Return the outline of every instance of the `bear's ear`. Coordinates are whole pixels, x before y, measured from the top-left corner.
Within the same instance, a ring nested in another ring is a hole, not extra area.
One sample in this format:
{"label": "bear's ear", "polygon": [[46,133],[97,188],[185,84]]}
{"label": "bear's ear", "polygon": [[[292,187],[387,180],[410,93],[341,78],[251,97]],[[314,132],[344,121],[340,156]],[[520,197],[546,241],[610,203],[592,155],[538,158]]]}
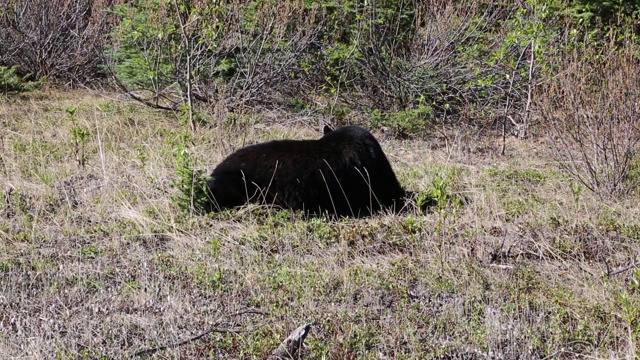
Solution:
{"label": "bear's ear", "polygon": [[324,125],[323,130],[323,134],[325,135],[333,131],[334,129],[332,128],[328,125]]}

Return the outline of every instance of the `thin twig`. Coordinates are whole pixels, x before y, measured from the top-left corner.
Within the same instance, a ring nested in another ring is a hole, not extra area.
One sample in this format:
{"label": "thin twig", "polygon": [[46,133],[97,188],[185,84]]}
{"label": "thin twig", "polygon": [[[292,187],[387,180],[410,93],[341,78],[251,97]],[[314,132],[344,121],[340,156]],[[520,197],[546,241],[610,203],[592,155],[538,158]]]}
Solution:
{"label": "thin twig", "polygon": [[635,268],[640,267],[640,262],[637,262],[630,265],[620,269],[613,271],[608,271],[605,276],[606,277],[611,277],[622,273],[632,269]]}
{"label": "thin twig", "polygon": [[520,63],[526,51],[530,44],[529,42],[523,49],[519,57],[514,66],[511,76],[509,87],[507,93],[506,103],[505,105],[502,126],[502,145],[500,154],[504,157],[506,150],[506,121],[509,120],[513,123],[515,122],[508,114],[509,109],[511,104],[511,94],[516,73]]}
{"label": "thin twig", "polygon": [[[221,328],[217,327],[221,322],[217,322],[214,326],[202,333],[188,339],[170,344],[146,349],[137,352],[132,356],[137,357],[152,354],[159,351],[178,347],[192,342],[202,338],[210,334],[215,333],[238,333],[242,331],[240,329],[232,328]],[[227,316],[228,318],[248,314],[255,314],[266,315],[267,313],[259,310],[251,309],[246,309],[233,314]]]}
{"label": "thin twig", "polygon": [[172,348],[176,348],[199,339],[212,333],[237,333],[241,331],[237,329],[211,328],[206,331],[200,334],[188,339],[178,342],[170,344],[142,350],[134,354],[134,357],[149,355],[156,352]]}
{"label": "thin twig", "polygon": [[559,355],[560,355],[566,351],[563,349],[562,349],[550,354],[550,355],[543,358],[540,360],[548,360],[557,357]]}
{"label": "thin twig", "polygon": [[174,111],[177,110],[177,103],[173,106],[169,107],[157,104],[144,99],[136,95],[123,84],[117,76],[113,72],[112,78],[117,86],[125,93],[132,98],[137,101],[149,107],[157,109]]}
{"label": "thin twig", "polygon": [[193,115],[192,86],[192,55],[193,57],[191,39],[187,36],[186,29],[187,24],[183,19],[177,0],[174,0],[176,15],[178,17],[179,21],[182,39],[185,48],[186,64],[185,75],[186,73],[186,94],[183,94],[188,105],[188,120],[193,134],[196,134],[196,124]]}
{"label": "thin twig", "polygon": [[528,130],[529,124],[529,118],[531,110],[530,106],[532,101],[533,81],[533,76],[535,48],[535,40],[531,40],[530,46],[531,48],[531,54],[529,72],[527,102],[525,108],[525,115],[522,124],[522,132],[523,133],[519,134],[521,138],[525,137]]}

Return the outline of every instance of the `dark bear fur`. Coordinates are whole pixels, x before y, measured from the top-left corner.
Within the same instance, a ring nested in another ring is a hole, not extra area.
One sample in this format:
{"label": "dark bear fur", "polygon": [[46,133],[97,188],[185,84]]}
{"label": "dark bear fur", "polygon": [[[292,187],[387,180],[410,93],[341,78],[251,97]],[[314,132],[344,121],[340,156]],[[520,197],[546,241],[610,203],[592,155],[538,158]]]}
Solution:
{"label": "dark bear fur", "polygon": [[325,126],[323,137],[317,140],[288,140],[272,141],[249,146],[232,153],[215,168],[207,184],[212,200],[209,211],[240,206],[248,202],[271,204],[287,209],[303,210],[310,214],[330,213],[340,216],[365,216],[382,209],[398,210],[404,206],[405,194],[378,142],[370,132],[359,126],[346,126],[333,131]]}

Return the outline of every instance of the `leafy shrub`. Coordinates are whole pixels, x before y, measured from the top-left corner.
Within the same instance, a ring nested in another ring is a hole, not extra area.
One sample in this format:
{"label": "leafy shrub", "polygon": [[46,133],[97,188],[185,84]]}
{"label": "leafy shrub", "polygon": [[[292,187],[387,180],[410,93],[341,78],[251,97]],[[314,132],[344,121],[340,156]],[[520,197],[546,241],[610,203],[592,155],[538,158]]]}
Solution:
{"label": "leafy shrub", "polygon": [[277,2],[273,0],[232,1],[229,6],[190,0],[139,0],[116,6],[113,11],[121,23],[110,33],[111,45],[106,53],[109,65],[124,90],[138,99],[153,106],[177,111],[185,101],[194,112],[215,103],[215,110],[229,111],[248,106],[285,106],[309,110],[309,104],[329,105],[330,113],[345,107],[352,111],[375,109],[381,114],[373,122],[378,125],[393,127],[397,135],[404,136],[422,133],[427,123],[440,115],[464,122],[492,121],[499,116],[517,123],[527,121],[517,118],[529,104],[535,85],[533,80],[543,70],[551,68],[549,59],[563,30],[566,4],[560,1],[531,0],[521,6],[470,1],[428,3],[403,0],[398,2],[362,2],[350,0],[319,2]]}
{"label": "leafy shrub", "polygon": [[568,8],[569,13],[581,23],[586,24],[589,28],[594,29],[603,30],[605,33],[611,31],[618,31],[622,29],[620,26],[630,26],[637,36],[640,29],[637,22],[640,14],[640,1],[635,0],[629,1],[589,0],[573,0]]}
{"label": "leafy shrub", "polygon": [[377,109],[371,112],[371,123],[373,127],[386,126],[390,127],[394,134],[398,137],[405,138],[411,135],[421,134],[427,124],[434,119],[434,111],[431,107],[420,105],[418,107],[401,111],[382,114],[380,110]]}
{"label": "leafy shrub", "polygon": [[303,93],[296,90],[296,85],[304,72],[299,67],[304,49],[309,46],[315,35],[312,29],[305,27],[314,17],[309,18],[302,8],[291,8],[292,4],[273,1],[234,1],[232,5],[227,6],[216,3],[182,0],[177,3],[169,0],[147,0],[133,2],[115,7],[113,13],[122,21],[110,34],[112,44],[106,53],[109,67],[123,89],[145,103],[156,107],[177,110],[184,101],[190,101],[189,106],[199,103],[221,104],[229,110],[243,106],[277,102],[289,98],[292,93]]}
{"label": "leafy shrub", "polygon": [[497,4],[473,1],[428,3],[412,2],[378,2],[355,6],[344,6],[340,18],[345,20],[334,33],[333,41],[323,50],[317,68],[326,75],[324,88],[337,101],[347,102],[354,109],[374,109],[373,124],[394,127],[398,135],[404,136],[422,133],[430,120],[437,118],[482,125],[499,117],[512,119],[512,123],[527,123],[526,112],[538,70],[550,67],[550,57],[565,25],[562,1],[527,1],[518,5],[506,3]]}
{"label": "leafy shrub", "polygon": [[630,189],[640,190],[640,151],[636,151],[633,156],[627,177]]}
{"label": "leafy shrub", "polygon": [[196,170],[197,161],[194,155],[190,152],[188,148],[194,142],[189,132],[183,132],[175,144],[174,153],[177,163],[176,174],[176,178],[171,184],[178,192],[171,197],[172,203],[185,213],[190,214],[194,213],[198,214],[203,213],[209,201],[208,188],[206,182],[206,177],[203,170]]}
{"label": "leafy shrub", "polygon": [[0,87],[4,93],[11,92],[18,92],[31,91],[38,88],[43,84],[39,81],[30,81],[30,76],[29,75],[22,77],[16,74],[17,66],[14,66],[10,68],[2,66],[0,66]]}

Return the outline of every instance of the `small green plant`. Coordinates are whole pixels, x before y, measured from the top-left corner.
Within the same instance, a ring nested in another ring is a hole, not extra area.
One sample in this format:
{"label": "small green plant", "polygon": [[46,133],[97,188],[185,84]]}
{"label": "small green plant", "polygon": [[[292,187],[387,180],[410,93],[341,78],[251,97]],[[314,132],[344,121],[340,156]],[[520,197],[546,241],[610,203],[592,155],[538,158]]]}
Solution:
{"label": "small green plant", "polygon": [[[616,299],[621,311],[620,313],[623,321],[627,323],[631,332],[634,341],[638,341],[640,337],[640,302],[638,296],[634,295],[633,292],[637,292],[637,288],[630,286],[630,290],[623,290],[618,294]],[[640,275],[638,270],[635,275]]]}
{"label": "small green plant", "polygon": [[71,131],[72,139],[73,143],[72,144],[73,148],[72,149],[73,155],[76,160],[77,165],[84,168],[87,160],[86,147],[90,137],[90,133],[89,130],[83,127],[79,126],[78,121],[76,114],[77,109],[73,107],[69,107],[65,109],[65,110],[72,124]]}
{"label": "small green plant", "polygon": [[[432,186],[430,190],[430,195],[432,200],[436,203],[437,212],[444,212],[447,208],[451,206],[455,209],[459,208],[461,204],[460,199],[452,194],[450,189],[451,187],[451,179],[445,178],[438,178],[432,181]],[[423,197],[426,199],[428,197]]]}
{"label": "small green plant", "polygon": [[41,87],[42,83],[41,81],[30,81],[31,74],[23,77],[21,77],[15,73],[18,69],[18,66],[8,67],[0,66],[0,87],[6,95],[9,92],[21,92],[32,91]]}
{"label": "small green plant", "polygon": [[216,292],[224,290],[225,284],[225,275],[222,269],[213,269],[209,268],[202,264],[198,263],[194,267],[189,269],[190,274],[191,274],[194,284],[200,289],[207,292]]}
{"label": "small green plant", "polygon": [[431,188],[428,191],[429,196],[434,204],[434,208],[433,212],[437,215],[435,223],[433,227],[433,234],[437,236],[439,240],[436,246],[439,250],[439,260],[441,268],[444,269],[449,250],[447,244],[452,237],[451,234],[455,232],[457,220],[457,213],[461,206],[462,202],[460,198],[452,193],[451,189],[459,170],[454,168],[438,175],[432,182]]}
{"label": "small green plant", "polygon": [[216,258],[220,257],[221,253],[221,242],[218,238],[214,238],[208,241],[210,251],[210,255],[215,258]]}
{"label": "small green plant", "polygon": [[[407,233],[411,234],[415,234],[421,231],[422,229],[421,225],[417,220],[417,219],[411,216],[408,216],[402,225],[403,225],[404,231]],[[421,205],[419,200],[416,204]]]}
{"label": "small green plant", "polygon": [[435,113],[433,107],[422,105],[418,105],[417,107],[408,109],[401,111],[384,114],[378,109],[371,111],[370,115],[371,123],[373,127],[387,126],[391,128],[394,134],[399,137],[405,138],[409,136],[420,134],[428,123],[431,120],[435,117]]}
{"label": "small green plant", "polygon": [[149,159],[147,154],[147,150],[148,150],[145,146],[141,145],[136,145],[134,148],[136,152],[135,156],[136,158],[140,163],[141,168],[144,169]]}
{"label": "small green plant", "polygon": [[632,157],[629,171],[627,175],[627,181],[630,188],[640,189],[640,153],[636,152]]}
{"label": "small green plant", "polygon": [[204,212],[210,202],[208,193],[207,180],[203,170],[196,170],[197,160],[191,151],[190,153],[188,146],[193,144],[192,133],[185,131],[180,134],[179,139],[174,148],[174,153],[177,163],[176,173],[177,177],[171,185],[179,191],[171,197],[173,204],[175,205],[186,213],[191,214],[195,213],[199,214]]}
{"label": "small green plant", "polygon": [[179,113],[180,115],[179,120],[181,125],[196,126],[201,126],[206,125],[208,121],[205,114],[201,111],[197,111],[194,107],[184,102],[179,108]]}
{"label": "small green plant", "polygon": [[636,270],[636,271],[632,277],[631,281],[630,282],[629,288],[636,293],[640,292],[640,270]]}
{"label": "small green plant", "polygon": [[98,247],[94,245],[90,245],[90,246],[85,247],[80,250],[80,255],[85,258],[92,259],[98,257],[101,253],[102,252]]}
{"label": "small green plant", "polygon": [[582,195],[583,191],[583,187],[580,183],[576,182],[575,181],[572,185],[571,189],[573,197],[575,210],[577,211],[579,209],[580,203],[580,199]]}

